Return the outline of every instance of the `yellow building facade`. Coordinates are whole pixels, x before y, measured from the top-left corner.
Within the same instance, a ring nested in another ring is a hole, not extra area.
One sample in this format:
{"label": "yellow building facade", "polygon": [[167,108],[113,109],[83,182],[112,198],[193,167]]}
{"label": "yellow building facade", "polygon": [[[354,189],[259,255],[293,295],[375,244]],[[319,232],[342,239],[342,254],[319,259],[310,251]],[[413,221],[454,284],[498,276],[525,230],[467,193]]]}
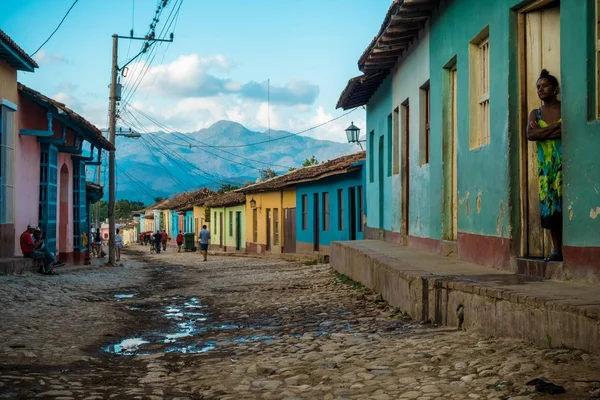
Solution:
{"label": "yellow building facade", "polygon": [[[253,185],[247,188],[245,209],[246,217],[246,253],[253,254],[280,254],[284,252],[293,252],[291,245],[295,246],[295,223],[289,219],[286,221],[287,210],[296,208],[296,195],[294,186],[275,189],[263,189],[257,185]],[[293,233],[293,243],[285,244],[286,230],[290,233],[286,236],[291,239]]]}

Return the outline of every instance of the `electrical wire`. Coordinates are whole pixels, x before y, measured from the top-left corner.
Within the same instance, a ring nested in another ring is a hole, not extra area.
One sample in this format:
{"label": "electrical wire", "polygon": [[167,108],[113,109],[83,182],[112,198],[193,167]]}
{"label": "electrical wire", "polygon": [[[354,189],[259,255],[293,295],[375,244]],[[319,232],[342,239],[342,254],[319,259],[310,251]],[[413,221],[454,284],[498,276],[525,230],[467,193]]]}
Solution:
{"label": "electrical wire", "polygon": [[44,45],[51,39],[61,26],[75,5],[79,0],[75,0],[65,14],[58,25],[55,29],[50,35],[40,46],[36,51],[29,55],[32,57],[40,50],[41,50]]}
{"label": "electrical wire", "polygon": [[[267,140],[244,144],[234,145],[213,145],[205,144],[199,145],[195,144],[191,144],[192,147],[196,147],[198,148],[202,147],[217,148],[234,148],[247,147],[260,144],[268,143],[284,139],[302,134],[316,129],[342,118],[350,114],[361,107],[357,107],[347,112],[322,123],[308,128],[304,130],[294,133]],[[133,105],[128,104],[127,107],[133,109],[145,117],[158,126],[168,130],[172,132],[176,132],[181,133],[181,132],[169,127],[144,113],[132,106]]]}

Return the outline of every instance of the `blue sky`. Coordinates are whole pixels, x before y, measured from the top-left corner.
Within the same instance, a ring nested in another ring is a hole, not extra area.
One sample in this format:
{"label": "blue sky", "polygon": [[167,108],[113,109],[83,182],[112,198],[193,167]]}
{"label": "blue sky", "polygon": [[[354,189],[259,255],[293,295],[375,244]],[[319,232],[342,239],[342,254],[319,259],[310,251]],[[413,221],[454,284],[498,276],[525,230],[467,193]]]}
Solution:
{"label": "blue sky", "polygon": [[[175,28],[175,42],[157,46],[153,63],[143,57],[131,64],[127,76],[122,80],[125,95],[138,79],[139,85],[127,102],[167,125],[184,132],[195,131],[222,119],[235,120],[254,130],[280,129],[296,132],[321,123],[343,113],[334,107],[349,78],[359,74],[357,60],[380,27],[391,0],[183,0]],[[108,87],[110,80],[111,34],[128,35],[132,25],[136,36],[145,35],[156,10],[156,0],[79,0],[59,30],[35,57],[41,67],[34,73],[20,73],[19,81],[64,103],[103,129],[107,125]],[[0,27],[29,54],[36,50],[54,29],[74,0],[22,0],[4,3],[0,20]],[[309,133],[312,137],[344,141],[344,128],[352,121],[364,130],[365,111],[359,109],[348,116]],[[119,65],[139,51],[142,41],[119,40]],[[177,8],[182,0],[170,0],[158,25],[157,33],[163,28],[172,9]],[[146,129],[156,129],[155,124],[136,114]],[[267,108],[267,80],[269,79],[270,101]],[[125,121],[134,121],[130,115],[122,112]]]}

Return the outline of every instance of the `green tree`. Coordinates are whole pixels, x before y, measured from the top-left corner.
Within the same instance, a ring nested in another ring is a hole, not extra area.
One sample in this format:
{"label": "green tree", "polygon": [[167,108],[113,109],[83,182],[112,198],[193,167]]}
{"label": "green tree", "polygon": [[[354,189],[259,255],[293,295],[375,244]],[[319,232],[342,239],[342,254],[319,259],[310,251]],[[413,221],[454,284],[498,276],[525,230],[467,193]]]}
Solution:
{"label": "green tree", "polygon": [[240,187],[235,185],[229,184],[223,184],[218,188],[217,192],[218,194],[222,194],[233,190],[239,189]]}
{"label": "green tree", "polygon": [[305,167],[319,164],[319,162],[314,155],[309,159],[307,158],[302,164],[303,167]]}
{"label": "green tree", "polygon": [[122,200],[118,200],[115,204],[115,218],[120,221],[131,220],[133,212],[137,210],[143,209],[145,206],[143,202],[137,201]]}
{"label": "green tree", "polygon": [[166,199],[165,197],[155,197],[154,200],[155,203],[157,203]]}
{"label": "green tree", "polygon": [[267,168],[259,170],[260,178],[264,181],[272,178],[277,176],[277,174],[274,170],[269,167],[267,167]]}

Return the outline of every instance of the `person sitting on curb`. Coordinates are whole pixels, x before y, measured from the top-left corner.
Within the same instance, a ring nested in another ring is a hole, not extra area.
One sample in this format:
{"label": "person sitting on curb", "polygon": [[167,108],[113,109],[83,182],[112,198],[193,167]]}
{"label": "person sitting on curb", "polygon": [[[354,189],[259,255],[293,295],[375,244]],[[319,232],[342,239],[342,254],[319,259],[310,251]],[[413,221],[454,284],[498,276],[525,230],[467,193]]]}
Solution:
{"label": "person sitting on curb", "polygon": [[176,238],[176,242],[178,247],[178,252],[180,252],[182,244],[183,244],[183,236],[182,231],[179,231],[179,233]]}
{"label": "person sitting on curb", "polygon": [[32,236],[36,229],[35,225],[27,225],[27,230],[22,233],[20,237],[20,246],[24,257],[36,260],[42,260],[43,267],[38,270],[38,272],[48,275],[59,275],[55,272],[52,269],[57,266],[64,265],[64,263],[56,263],[51,253],[44,244],[44,239],[34,242]]}

